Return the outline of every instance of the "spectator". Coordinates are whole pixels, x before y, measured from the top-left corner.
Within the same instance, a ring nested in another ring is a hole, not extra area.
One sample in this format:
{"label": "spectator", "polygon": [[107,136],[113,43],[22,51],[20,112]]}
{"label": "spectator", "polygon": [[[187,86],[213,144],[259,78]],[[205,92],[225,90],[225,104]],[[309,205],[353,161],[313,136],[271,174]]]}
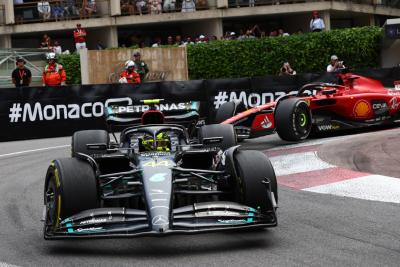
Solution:
{"label": "spectator", "polygon": [[152,47],[160,47],[161,45],[161,39],[162,38],[158,37],[157,36],[156,41],[153,45],[152,43]]}
{"label": "spectator", "polygon": [[55,53],[48,53],[47,57],[48,63],[45,67],[44,71],[42,76],[43,86],[56,86],[65,85],[66,81],[66,73],[62,65],[57,63],[56,61],[56,57]]}
{"label": "spectator", "polygon": [[162,0],[149,0],[150,15],[151,14],[159,14],[163,11],[162,10],[161,4]]}
{"label": "spectator", "polygon": [[123,14],[127,14],[132,15],[134,14],[134,6],[132,2],[132,0],[121,0],[121,10]]}
{"label": "spectator", "polygon": [[276,30],[272,30],[269,35],[269,37],[277,37],[278,35],[278,31]]}
{"label": "spectator", "polygon": [[177,35],[175,38],[175,45],[180,46],[182,46],[184,44],[182,40],[181,35]]}
{"label": "spectator", "polygon": [[52,7],[51,9],[53,14],[53,16],[55,19],[55,21],[58,21],[60,19],[64,19],[64,8],[58,0]]}
{"label": "spectator", "polygon": [[196,43],[206,43],[206,36],[204,35],[200,35],[197,39]]}
{"label": "spectator", "polygon": [[16,63],[17,68],[12,72],[12,80],[13,84],[17,87],[28,86],[30,85],[32,79],[32,75],[30,70],[29,69],[25,67],[25,60],[22,58],[17,58]]}
{"label": "spectator", "polygon": [[279,75],[281,76],[288,75],[296,75],[296,71],[292,69],[289,63],[290,62],[285,62],[281,68],[280,71]]}
{"label": "spectator", "polygon": [[255,0],[249,0],[249,7],[254,7],[255,5]]}
{"label": "spectator", "polygon": [[136,70],[137,72],[140,76],[141,81],[143,82],[145,79],[146,74],[149,72],[149,69],[147,65],[144,61],[141,60],[141,55],[139,51],[133,53],[134,62],[136,67]]}
{"label": "spectator", "polygon": [[192,12],[196,11],[196,6],[194,0],[183,0],[182,3],[182,7],[181,12]]}
{"label": "spectator", "polygon": [[325,25],[323,20],[319,17],[319,15],[318,11],[314,11],[313,13],[313,17],[310,22],[310,30],[313,32],[319,32],[325,29]]}
{"label": "spectator", "polygon": [[97,40],[96,47],[97,50],[102,50],[106,49],[106,46],[103,45],[100,41],[101,40]]}
{"label": "spectator", "polygon": [[174,45],[174,41],[172,36],[168,36],[167,39],[167,45]]}
{"label": "spectator", "polygon": [[52,46],[53,51],[56,55],[57,56],[62,54],[62,49],[58,41],[55,41],[54,44],[53,48]]}
{"label": "spectator", "polygon": [[141,82],[140,76],[136,71],[136,67],[135,63],[131,60],[130,60],[125,63],[125,70],[121,73],[119,81],[119,83],[140,84]]}
{"label": "spectator", "polygon": [[76,6],[75,0],[66,0],[66,6],[65,4],[64,9],[66,13],[66,18],[68,19],[73,16],[78,16],[79,14],[78,8]]}
{"label": "spectator", "polygon": [[86,48],[86,38],[87,34],[85,29],[80,26],[82,25],[78,23],[76,28],[73,33],[75,43],[76,51],[79,53],[81,49],[82,49]]}
{"label": "spectator", "polygon": [[50,48],[51,46],[51,38],[46,34],[44,34],[41,42],[40,48]]}
{"label": "spectator", "polygon": [[80,13],[80,18],[90,18],[92,14],[97,12],[97,6],[95,0],[82,0],[82,7]]}
{"label": "spectator", "polygon": [[51,9],[50,5],[48,1],[43,1],[43,0],[37,3],[37,9],[39,13],[40,16],[42,17],[43,21],[49,20],[51,16]]}
{"label": "spectator", "polygon": [[335,72],[341,69],[344,69],[345,67],[343,63],[343,61],[339,61],[337,56],[332,54],[330,63],[327,67],[327,72]]}
{"label": "spectator", "polygon": [[187,37],[184,43],[184,47],[185,46],[189,44],[194,44],[194,43],[191,38],[192,37]]}
{"label": "spectator", "polygon": [[137,10],[138,10],[140,15],[142,15],[142,11],[143,13],[146,9],[147,4],[146,0],[137,0],[136,3]]}
{"label": "spectator", "polygon": [[278,36],[290,36],[290,34],[286,32],[283,32],[285,31],[281,28],[279,28],[278,31]]}
{"label": "spectator", "polygon": [[174,12],[176,7],[176,0],[164,0],[163,7],[164,12]]}

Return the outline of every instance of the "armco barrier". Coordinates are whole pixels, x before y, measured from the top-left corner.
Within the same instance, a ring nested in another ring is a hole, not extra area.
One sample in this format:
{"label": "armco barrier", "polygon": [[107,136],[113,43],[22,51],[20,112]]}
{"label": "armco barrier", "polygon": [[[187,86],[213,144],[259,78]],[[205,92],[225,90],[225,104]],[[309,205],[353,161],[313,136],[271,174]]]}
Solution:
{"label": "armco barrier", "polygon": [[[181,102],[196,100],[201,102],[201,116],[211,121],[213,117],[213,111],[226,101],[240,100],[249,106],[259,105],[276,100],[289,92],[293,92],[306,83],[318,81],[331,82],[335,81],[335,75],[326,73],[322,74],[304,74],[293,76],[273,76],[246,78],[168,82],[146,83],[138,86],[114,84],[55,87],[35,87],[0,89],[0,141],[62,136],[71,135],[75,130],[101,128],[105,128],[103,117],[105,107],[117,102],[128,105],[139,104],[141,99],[158,98],[163,98],[170,102]],[[368,70],[357,73],[381,80],[387,87],[394,87],[394,81],[400,80],[400,67],[390,69]]]}

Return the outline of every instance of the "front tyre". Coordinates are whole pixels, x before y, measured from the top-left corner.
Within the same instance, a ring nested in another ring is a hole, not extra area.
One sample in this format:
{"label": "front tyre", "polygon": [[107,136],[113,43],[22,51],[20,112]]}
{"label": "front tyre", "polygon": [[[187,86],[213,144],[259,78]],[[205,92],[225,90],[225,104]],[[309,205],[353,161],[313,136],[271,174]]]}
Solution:
{"label": "front tyre", "polygon": [[312,126],[312,117],[311,112],[307,104],[303,99],[295,98],[288,98],[290,99],[285,99],[278,103],[275,112],[275,116],[276,130],[281,139],[288,141],[299,141],[307,138],[311,132]]}
{"label": "front tyre", "polygon": [[267,202],[266,186],[262,182],[267,178],[270,182],[271,190],[275,198],[276,203],[278,203],[278,192],[276,176],[272,164],[265,154],[259,151],[247,150],[237,150],[234,155],[235,169],[237,173],[237,180],[233,182],[236,201],[250,207],[262,209],[260,210],[264,212],[273,209],[272,203]]}
{"label": "front tyre", "polygon": [[44,201],[46,209],[45,228],[45,235],[57,229],[61,221],[73,215],[85,210],[98,208],[99,206],[97,184],[94,171],[90,165],[86,162],[76,158],[64,158],[52,162],[47,171],[46,178],[44,196]]}

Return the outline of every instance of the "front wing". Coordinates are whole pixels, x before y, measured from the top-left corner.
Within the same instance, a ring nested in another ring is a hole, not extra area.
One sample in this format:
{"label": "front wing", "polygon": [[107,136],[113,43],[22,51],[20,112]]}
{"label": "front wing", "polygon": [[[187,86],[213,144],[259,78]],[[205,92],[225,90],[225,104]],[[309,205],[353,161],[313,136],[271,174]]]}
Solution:
{"label": "front wing", "polygon": [[[209,232],[251,228],[261,228],[277,226],[277,219],[275,208],[270,211],[263,213],[253,208],[232,202],[219,202],[205,202],[177,208],[172,211],[171,218],[165,218],[162,216],[156,217],[151,220],[145,210],[118,208],[103,208],[84,211],[62,221],[56,231],[52,232],[46,231],[46,225],[44,235],[45,239],[86,238],[102,238],[150,236],[164,236],[174,234],[193,234]],[[152,230],[154,225],[161,226],[157,228],[159,231]]]}

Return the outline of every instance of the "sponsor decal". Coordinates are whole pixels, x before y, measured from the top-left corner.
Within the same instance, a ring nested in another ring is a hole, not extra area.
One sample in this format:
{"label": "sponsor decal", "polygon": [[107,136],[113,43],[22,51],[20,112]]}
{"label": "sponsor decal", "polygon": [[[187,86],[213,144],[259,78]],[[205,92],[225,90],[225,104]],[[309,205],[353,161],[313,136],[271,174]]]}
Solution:
{"label": "sponsor decal", "polygon": [[379,116],[381,117],[372,118],[374,119],[365,120],[365,122],[377,122],[387,120],[391,118],[390,116]]}
{"label": "sponsor decal", "polygon": [[268,116],[265,116],[265,117],[261,124],[261,128],[266,129],[267,129],[271,128],[273,124],[272,123],[268,118]]}
{"label": "sponsor decal", "polygon": [[235,212],[226,210],[224,211],[219,210],[221,211],[215,210],[217,211],[212,211],[198,212],[197,211],[196,216],[202,216],[206,215],[211,216],[238,216],[242,215],[238,212]]}
{"label": "sponsor decal", "polygon": [[391,110],[398,110],[398,109],[400,105],[400,103],[398,101],[397,97],[394,97],[390,99],[389,104]]}
{"label": "sponsor decal", "polygon": [[318,130],[321,131],[327,131],[336,130],[340,129],[340,126],[339,125],[325,124],[323,125],[321,125],[317,126]]}
{"label": "sponsor decal", "polygon": [[252,129],[256,130],[256,131],[260,130],[273,129],[274,127],[274,117],[273,113],[269,113],[271,114],[260,114],[255,117],[253,122],[252,125]]}
{"label": "sponsor decal", "polygon": [[103,227],[92,227],[88,228],[79,228],[75,231],[80,232],[95,232],[102,231],[103,229]]}
{"label": "sponsor decal", "polygon": [[376,103],[372,105],[373,109],[375,110],[386,109],[388,107],[386,103]]}
{"label": "sponsor decal", "polygon": [[[130,106],[114,106],[110,108],[112,108],[112,112],[113,114],[126,113],[142,113],[149,110],[151,106],[147,105],[132,105]],[[187,110],[191,108],[192,104],[190,103],[167,103],[165,104],[157,104],[153,106],[155,106],[157,110],[162,111],[183,110]]]}
{"label": "sponsor decal", "polygon": [[225,219],[227,220],[222,219],[218,219],[218,222],[224,224],[242,224],[247,223],[247,220],[243,219]]}
{"label": "sponsor decal", "polygon": [[152,222],[153,225],[165,225],[169,224],[169,222],[167,218],[165,216],[161,215],[156,215],[158,216],[153,217]]}
{"label": "sponsor decal", "polygon": [[158,173],[153,175],[148,179],[152,182],[160,182],[164,181],[166,177],[164,177],[168,174],[164,173]]}
{"label": "sponsor decal", "polygon": [[153,167],[153,168],[161,166],[167,167],[171,166],[170,162],[166,160],[161,160],[163,161],[149,161],[143,164],[143,167]]}
{"label": "sponsor decal", "polygon": [[369,103],[365,100],[358,100],[354,106],[353,113],[356,118],[364,118],[369,116],[371,112],[371,107]]}
{"label": "sponsor decal", "polygon": [[103,223],[107,221],[107,219],[103,218],[98,219],[92,218],[92,219],[84,221],[82,221],[79,223],[80,225],[89,224],[99,223]]}
{"label": "sponsor decal", "polygon": [[[63,120],[89,118],[94,118],[103,117],[106,109],[109,115],[121,113],[140,113],[150,109],[150,105],[132,105],[133,101],[128,96],[123,98],[113,98],[97,102],[89,102],[78,104],[62,104],[52,105],[54,104],[45,105],[39,102],[33,103],[12,103],[9,109],[9,121],[12,123],[20,123],[40,121],[46,121]],[[192,108],[193,104],[192,102],[187,102],[183,103],[172,103],[156,105],[156,108],[161,111],[182,110],[187,110]],[[115,106],[118,105],[126,105],[124,106]]]}
{"label": "sponsor decal", "polygon": [[[242,91],[219,91],[214,97],[214,105],[216,109],[226,102],[237,101],[241,101],[245,106],[250,107],[254,107],[271,102],[278,101],[282,97],[286,95],[296,95],[298,91],[292,91],[288,93],[284,92],[275,92],[253,93],[249,93],[244,90]],[[309,90],[308,93],[313,94]],[[268,89],[265,90],[268,91]]]}
{"label": "sponsor decal", "polygon": [[126,103],[131,106],[132,102],[132,99],[127,97],[124,98],[118,98],[108,99],[104,102],[90,102],[79,104],[73,104],[43,105],[39,102],[33,103],[13,103],[9,109],[9,118],[11,123],[25,122],[46,121],[76,119],[98,117],[103,117],[105,108],[114,103]]}

